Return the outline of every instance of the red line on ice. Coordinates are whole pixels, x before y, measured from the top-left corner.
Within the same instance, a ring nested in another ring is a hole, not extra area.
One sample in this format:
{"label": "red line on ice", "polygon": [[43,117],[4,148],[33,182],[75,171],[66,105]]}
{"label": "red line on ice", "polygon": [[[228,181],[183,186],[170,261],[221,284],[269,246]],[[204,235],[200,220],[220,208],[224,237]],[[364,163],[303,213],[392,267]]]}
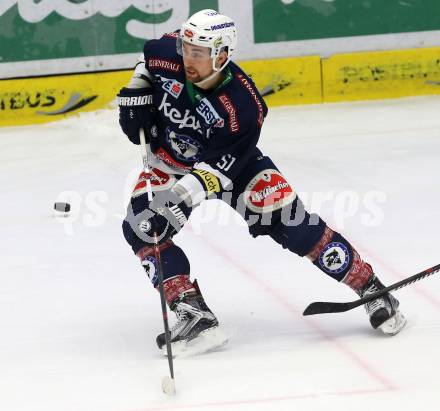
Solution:
{"label": "red line on ice", "polygon": [[357,354],[351,350],[335,337],[330,335],[312,319],[302,316],[302,312],[296,307],[280,293],[265,282],[239,262],[234,259],[231,254],[226,252],[215,243],[210,240],[208,236],[203,236],[203,242],[211,248],[223,258],[238,269],[245,275],[262,288],[278,302],[291,312],[300,317],[316,330],[320,334],[329,341],[341,352],[349,358],[361,369],[368,374],[371,378],[380,383],[383,388],[387,390],[395,390],[397,389],[393,383],[386,377],[380,373]]}
{"label": "red line on ice", "polygon": [[198,403],[177,405],[155,406],[151,408],[145,408],[131,411],[152,411],[175,410],[193,409],[197,408],[220,407],[224,406],[235,407],[242,405],[247,405],[269,403],[309,399],[317,399],[325,397],[357,395],[366,395],[391,391],[388,389],[368,389],[364,390],[343,391],[335,392],[328,392],[320,394],[310,394],[287,396],[249,399],[225,401]]}

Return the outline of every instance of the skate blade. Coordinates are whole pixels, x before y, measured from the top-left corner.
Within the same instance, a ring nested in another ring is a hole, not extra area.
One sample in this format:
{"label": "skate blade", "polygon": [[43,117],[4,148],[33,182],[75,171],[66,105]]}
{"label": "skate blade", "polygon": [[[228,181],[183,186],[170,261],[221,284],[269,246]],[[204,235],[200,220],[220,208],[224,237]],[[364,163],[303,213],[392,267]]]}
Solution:
{"label": "skate blade", "polygon": [[[200,333],[199,336],[189,342],[185,341],[180,341],[171,343],[173,358],[182,358],[201,354],[215,350],[225,345],[228,341],[228,339],[224,332],[218,327],[213,327]],[[167,356],[166,345],[162,349],[163,356]]]}
{"label": "skate blade", "polygon": [[403,314],[398,310],[397,310],[396,314],[392,317],[386,321],[379,327],[384,334],[392,336],[397,334],[398,333],[403,329],[406,324],[407,321]]}

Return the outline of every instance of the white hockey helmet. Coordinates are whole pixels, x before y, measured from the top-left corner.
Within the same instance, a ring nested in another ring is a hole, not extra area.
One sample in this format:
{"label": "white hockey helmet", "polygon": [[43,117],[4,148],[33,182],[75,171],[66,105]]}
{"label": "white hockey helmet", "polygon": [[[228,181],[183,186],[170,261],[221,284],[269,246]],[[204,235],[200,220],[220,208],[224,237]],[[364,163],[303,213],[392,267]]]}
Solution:
{"label": "white hockey helmet", "polygon": [[[199,46],[210,48],[213,61],[213,71],[220,71],[228,64],[237,45],[237,33],[234,21],[227,16],[223,15],[216,11],[211,9],[205,9],[193,14],[187,21],[182,24],[179,38],[177,44],[178,53],[182,55],[182,41]],[[227,60],[219,69],[215,65],[215,60],[223,50],[227,52]]]}

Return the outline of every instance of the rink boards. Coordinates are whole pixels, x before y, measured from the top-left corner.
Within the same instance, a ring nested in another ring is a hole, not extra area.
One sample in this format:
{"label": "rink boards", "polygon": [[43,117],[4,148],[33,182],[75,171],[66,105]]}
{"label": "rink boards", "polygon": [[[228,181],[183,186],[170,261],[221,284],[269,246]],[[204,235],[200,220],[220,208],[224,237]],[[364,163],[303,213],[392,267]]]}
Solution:
{"label": "rink boards", "polygon": [[440,94],[440,47],[426,48],[391,51],[382,51],[335,55],[328,59],[322,61],[323,102],[332,102],[394,98],[408,96]]}
{"label": "rink boards", "polygon": [[114,71],[97,73],[62,75],[4,80],[0,80],[0,126],[6,126],[44,123],[64,118],[82,111],[94,111],[105,107],[114,99],[122,84],[126,84],[130,77],[130,73],[126,71]]}
{"label": "rink boards", "polygon": [[[440,47],[390,51],[361,52],[335,55],[327,59],[315,56],[270,59],[239,62],[240,66],[250,75],[269,106],[273,106],[394,98],[421,95],[440,94]],[[82,111],[94,111],[106,107],[113,102],[116,94],[120,88],[126,85],[131,75],[131,70],[119,71],[0,80],[0,126],[22,125],[47,122],[63,118]]]}

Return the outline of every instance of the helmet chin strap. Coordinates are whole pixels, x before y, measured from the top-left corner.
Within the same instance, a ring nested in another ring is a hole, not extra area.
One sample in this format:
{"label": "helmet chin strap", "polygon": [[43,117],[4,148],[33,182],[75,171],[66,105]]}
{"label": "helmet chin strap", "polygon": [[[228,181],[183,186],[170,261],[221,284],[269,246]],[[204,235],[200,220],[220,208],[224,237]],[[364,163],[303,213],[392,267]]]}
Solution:
{"label": "helmet chin strap", "polygon": [[220,68],[216,68],[215,65],[215,59],[213,62],[213,72],[208,76],[204,79],[196,83],[194,83],[197,87],[204,88],[204,86],[223,70],[229,62],[230,60],[229,56],[228,58],[225,62]]}
{"label": "helmet chin strap", "polygon": [[197,86],[201,88],[204,88],[205,85],[222,71],[219,70],[217,71],[213,71],[209,76],[202,80],[196,83],[193,83]]}

